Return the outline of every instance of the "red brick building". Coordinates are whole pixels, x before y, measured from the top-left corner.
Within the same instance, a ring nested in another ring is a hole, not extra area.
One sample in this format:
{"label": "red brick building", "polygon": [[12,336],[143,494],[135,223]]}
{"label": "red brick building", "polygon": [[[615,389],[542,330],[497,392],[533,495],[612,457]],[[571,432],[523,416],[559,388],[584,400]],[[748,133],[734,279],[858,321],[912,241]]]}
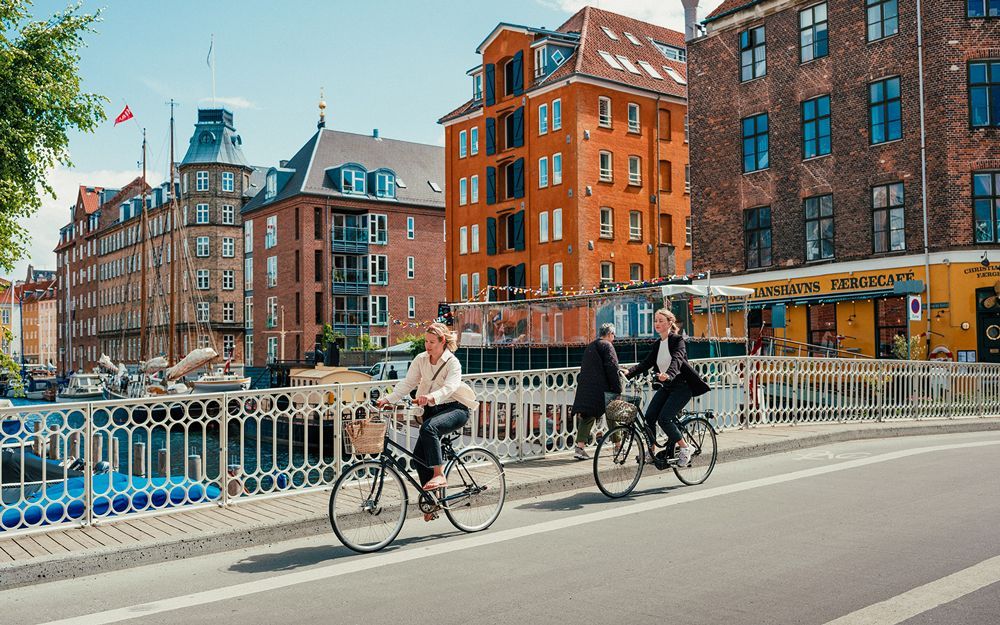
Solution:
{"label": "red brick building", "polygon": [[264,189],[244,207],[245,295],[248,324],[247,348],[257,366],[276,360],[300,360],[317,345],[324,322],[343,336],[342,347],[358,347],[362,335],[369,335],[375,344],[385,345],[403,332],[414,332],[391,323],[391,319],[416,322],[436,318],[438,304],[445,300],[444,227],[445,186],[441,148],[379,137],[377,129],[369,136],[326,129],[321,117],[319,129],[292,158],[267,171]]}
{"label": "red brick building", "polygon": [[469,71],[473,98],[442,118],[446,148],[449,300],[466,301],[487,291],[500,299],[592,287],[603,282],[628,282],[687,272],[691,249],[685,233],[689,207],[685,178],[688,162],[686,136],[686,53],[683,34],[588,6],[554,30],[500,23],[476,49],[483,62]]}
{"label": "red brick building", "polygon": [[689,43],[694,269],[713,272],[713,282],[757,287],[756,303],[766,311],[754,323],[765,323],[776,309],[788,314],[784,332],[789,338],[810,343],[828,343],[823,337],[841,336],[837,346],[871,355],[889,355],[895,335],[907,333],[906,304],[901,291],[918,291],[924,309],[910,327],[911,334],[931,332],[931,347],[940,345],[966,359],[1000,360],[1000,336],[987,338],[987,329],[1000,321],[1000,307],[984,305],[1000,275],[989,263],[1000,237],[1000,22],[985,15],[994,5],[986,2],[924,2],[920,20],[914,4],[880,0],[828,1],[727,0],[705,19],[706,34]]}

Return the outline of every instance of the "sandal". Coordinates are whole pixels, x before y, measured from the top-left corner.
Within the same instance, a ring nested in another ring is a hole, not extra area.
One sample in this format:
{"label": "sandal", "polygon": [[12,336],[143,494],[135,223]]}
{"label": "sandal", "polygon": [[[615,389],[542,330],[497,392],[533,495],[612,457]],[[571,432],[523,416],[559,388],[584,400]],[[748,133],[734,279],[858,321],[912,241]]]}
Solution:
{"label": "sandal", "polygon": [[433,478],[423,485],[423,490],[428,491],[444,488],[447,486],[447,480],[443,476],[439,477]]}
{"label": "sandal", "polygon": [[439,515],[436,513],[425,513],[423,516],[425,522],[429,522],[439,518]]}

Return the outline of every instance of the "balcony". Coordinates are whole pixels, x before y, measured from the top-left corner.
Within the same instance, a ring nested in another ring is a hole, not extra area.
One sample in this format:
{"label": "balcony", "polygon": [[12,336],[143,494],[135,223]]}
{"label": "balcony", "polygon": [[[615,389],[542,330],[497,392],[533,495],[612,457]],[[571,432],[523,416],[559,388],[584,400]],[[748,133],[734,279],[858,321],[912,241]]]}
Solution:
{"label": "balcony", "polygon": [[333,323],[333,329],[342,333],[346,336],[358,336],[364,332],[366,332],[369,321],[369,312],[366,310],[342,310],[334,312]]}
{"label": "balcony", "polygon": [[361,269],[351,269],[335,268],[333,274],[332,293],[338,295],[367,295],[369,291],[369,274],[367,270]]}
{"label": "balcony", "polygon": [[368,228],[352,227],[339,227],[335,226],[332,231],[332,252],[337,253],[360,254],[368,254],[369,232]]}

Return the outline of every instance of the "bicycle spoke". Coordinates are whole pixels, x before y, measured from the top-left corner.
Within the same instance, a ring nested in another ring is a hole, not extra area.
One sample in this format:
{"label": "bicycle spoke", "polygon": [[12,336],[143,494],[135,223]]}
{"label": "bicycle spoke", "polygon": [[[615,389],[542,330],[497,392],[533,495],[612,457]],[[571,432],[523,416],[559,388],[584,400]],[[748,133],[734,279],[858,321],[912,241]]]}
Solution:
{"label": "bicycle spoke", "polygon": [[338,480],[331,494],[329,513],[332,527],[340,540],[351,549],[362,552],[377,551],[390,543],[398,534],[405,518],[407,496],[404,484],[396,471],[388,467],[384,469],[376,461],[366,461],[349,467]]}
{"label": "bicycle spoke", "polygon": [[459,453],[454,461],[450,461],[444,472],[449,483],[445,493],[444,510],[449,519],[457,528],[467,532],[480,531],[490,526],[498,516],[505,500],[506,486],[503,468],[498,459],[489,450],[470,448]]}

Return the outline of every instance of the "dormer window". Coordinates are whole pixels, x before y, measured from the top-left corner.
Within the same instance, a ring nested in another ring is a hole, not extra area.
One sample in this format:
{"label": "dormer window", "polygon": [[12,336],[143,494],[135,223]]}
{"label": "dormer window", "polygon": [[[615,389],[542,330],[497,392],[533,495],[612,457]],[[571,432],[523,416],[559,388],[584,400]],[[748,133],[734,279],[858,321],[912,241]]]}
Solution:
{"label": "dormer window", "polygon": [[539,78],[544,76],[546,72],[546,46],[543,45],[535,49],[534,56],[534,77]]}
{"label": "dormer window", "polygon": [[267,174],[266,178],[265,199],[271,199],[276,196],[277,188],[277,173],[272,171]]}
{"label": "dormer window", "polygon": [[376,174],[376,196],[383,198],[395,198],[395,177],[390,173],[383,173],[381,172]]}
{"label": "dormer window", "polygon": [[341,189],[343,193],[350,193],[365,194],[365,177],[364,173],[358,170],[350,169],[346,169],[342,171],[342,185]]}
{"label": "dormer window", "polygon": [[482,100],[483,96],[483,77],[482,73],[477,73],[472,76],[473,82],[473,100],[477,101]]}

